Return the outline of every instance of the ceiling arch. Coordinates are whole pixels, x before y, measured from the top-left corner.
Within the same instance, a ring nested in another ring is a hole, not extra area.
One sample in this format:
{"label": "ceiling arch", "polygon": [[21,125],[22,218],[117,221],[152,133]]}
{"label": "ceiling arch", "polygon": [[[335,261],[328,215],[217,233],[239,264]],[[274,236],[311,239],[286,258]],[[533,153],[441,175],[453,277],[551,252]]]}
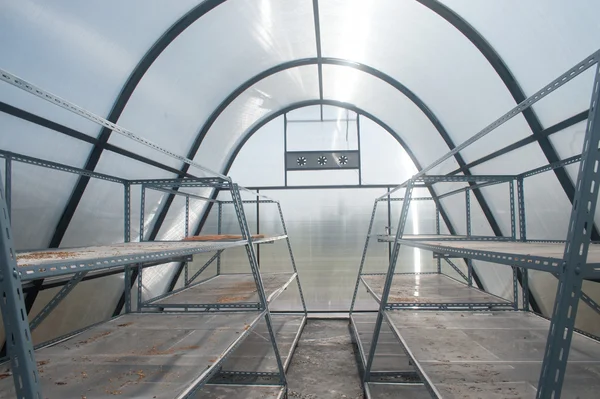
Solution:
{"label": "ceiling arch", "polygon": [[[376,116],[365,110],[353,104],[334,100],[322,99],[315,99],[294,103],[280,109],[265,116],[252,125],[243,135],[241,140],[237,143],[227,160],[221,173],[228,174],[237,156],[247,141],[264,126],[275,119],[289,112],[302,108],[311,106],[322,105],[334,106],[352,111],[371,120],[391,135],[402,147],[407,153],[417,170],[421,170],[422,166],[414,154],[399,135],[387,124]],[[432,187],[428,187],[431,196],[438,206],[441,215],[451,235],[457,233],[449,218],[447,213],[439,200],[435,191]],[[206,209],[195,230],[195,235],[199,235],[203,227],[213,206],[213,202],[209,202]],[[169,290],[173,289],[184,267],[180,266],[176,272],[169,286]],[[483,284],[480,278],[474,270],[473,276],[478,286],[483,288]],[[216,199],[219,193],[215,189],[209,198]]]}
{"label": "ceiling arch", "polygon": [[[155,43],[148,51],[130,75],[125,85],[121,91],[107,119],[116,122],[138,84],[146,72],[158,57],[185,29],[215,8],[228,0],[205,0],[193,8],[172,25]],[[421,4],[447,21],[463,34],[485,57],[502,80],[517,103],[525,97],[518,83],[502,59],[487,41],[467,22],[448,7],[436,0],[416,0]],[[87,186],[88,179],[81,177],[78,182],[60,218],[49,247],[58,246],[71,220]],[[569,198],[572,201],[574,191],[573,184],[563,170],[559,169],[555,171],[562,187]],[[99,160],[103,149],[102,145],[95,145],[90,154],[84,168],[88,170],[94,170]],[[548,159],[552,162],[559,159],[548,139],[540,136],[538,142]],[[532,110],[526,117],[534,135],[541,134],[541,125]],[[103,129],[99,137],[99,143],[104,143],[110,136],[110,132]],[[497,224],[492,224],[493,231],[500,233]],[[318,0],[315,0],[315,10],[318,11]],[[483,206],[484,201],[477,194],[478,199]],[[188,155],[194,151],[195,142]],[[315,25],[315,32],[319,31],[319,26]],[[447,141],[448,146],[455,146]],[[319,42],[316,47],[321,47]],[[319,69],[322,64],[318,63]]]}

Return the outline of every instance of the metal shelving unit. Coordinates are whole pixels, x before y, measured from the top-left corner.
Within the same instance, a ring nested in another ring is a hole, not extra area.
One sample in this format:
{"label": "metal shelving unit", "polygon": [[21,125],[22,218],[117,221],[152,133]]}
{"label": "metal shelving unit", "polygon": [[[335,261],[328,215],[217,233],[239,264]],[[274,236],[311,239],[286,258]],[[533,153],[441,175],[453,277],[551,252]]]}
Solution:
{"label": "metal shelving unit", "polygon": [[[472,137],[400,185],[375,200],[351,307],[352,312],[359,288],[362,284],[380,304],[378,312],[370,314],[372,326],[365,334],[365,314],[351,313],[351,328],[359,349],[366,395],[373,398],[383,398],[402,395],[423,394],[414,383],[401,380],[406,371],[406,359],[399,357],[393,365],[379,348],[380,344],[402,349],[430,397],[516,397],[544,399],[566,397],[595,398],[600,387],[596,373],[600,368],[600,338],[576,330],[574,324],[580,299],[600,314],[600,306],[581,290],[583,280],[600,281],[600,246],[591,242],[591,232],[598,198],[600,151],[600,70],[597,65],[600,60],[600,52],[596,52]],[[572,79],[591,67],[596,71],[582,154],[516,175],[427,175],[431,170]],[[578,162],[579,170],[567,236],[565,241],[528,240],[525,219],[524,183],[528,177]],[[497,184],[507,184],[510,200],[511,234],[508,238],[472,235],[470,195],[473,190]],[[512,267],[513,297],[508,301],[473,287],[473,259]],[[549,321],[529,311],[528,269],[549,272],[559,280],[554,310]],[[441,235],[439,199],[458,194],[465,194],[466,236]],[[436,208],[436,235],[405,235],[409,207],[413,200],[434,201]],[[437,264],[437,272],[395,274],[401,245],[432,251]],[[402,201],[402,208],[395,234],[378,235],[372,231],[378,203]],[[378,274],[363,273],[369,244],[372,239],[392,244],[387,272]],[[445,183],[466,183],[463,187],[436,197],[413,197],[413,188],[439,185]],[[460,282],[442,274],[442,264],[453,268],[466,282]],[[386,363],[386,376],[398,381],[382,381],[381,363]],[[453,259],[465,259],[467,274],[454,263]],[[391,194],[401,189],[405,191],[402,198],[392,198]],[[522,295],[520,299],[518,274],[521,275]]]}
{"label": "metal shelving unit", "polygon": [[[306,306],[301,314],[271,316],[268,305],[295,280],[304,306],[304,300],[281,208],[277,201],[251,192],[258,200],[243,201],[240,192],[248,190],[232,182],[230,178],[162,148],[135,134],[1,70],[0,79],[169,156],[202,170],[213,177],[174,179],[128,180],[1,150],[0,155],[6,162],[6,185],[0,188],[0,257],[0,284],[5,300],[0,302],[6,335],[11,378],[0,379],[0,397],[36,398],[49,397],[76,397],[97,398],[115,395],[162,398],[223,397],[283,397],[288,393],[285,371],[306,320]],[[16,252],[12,240],[10,217],[12,162],[21,162],[121,184],[124,194],[123,243],[79,248]],[[218,202],[219,208],[219,233],[221,233],[221,208],[223,203],[233,204],[241,234],[239,239],[211,241],[145,241],[144,213],[146,189],[185,196],[185,237],[189,234],[189,199]],[[118,272],[125,273],[125,314],[38,345],[34,350],[30,334],[81,280]],[[146,301],[142,300],[143,269],[169,262],[185,262],[185,286],[181,289]],[[253,239],[245,216],[244,203],[257,202],[276,204],[282,223],[283,235]],[[285,238],[292,265],[290,273],[261,275],[256,254],[257,245],[274,243]],[[29,324],[23,300],[23,286],[29,281],[46,281],[63,286],[43,310]],[[245,247],[250,273],[231,275],[218,273],[205,281],[194,282],[214,260],[220,261],[221,251],[238,247]],[[138,184],[141,189],[139,242],[131,242],[131,189]],[[257,371],[248,366],[248,356],[244,356],[244,344],[256,328],[261,329],[262,345],[254,345],[253,366],[265,366],[267,371]],[[183,190],[192,187],[204,187],[231,193],[231,201],[212,200]],[[189,279],[187,264],[195,254],[213,252],[211,260]],[[134,268],[137,272],[138,307],[132,310],[130,281]],[[251,381],[232,385],[239,376],[269,377],[269,384]],[[283,338],[284,356],[280,354],[277,338]],[[229,382],[226,386],[215,382]]]}

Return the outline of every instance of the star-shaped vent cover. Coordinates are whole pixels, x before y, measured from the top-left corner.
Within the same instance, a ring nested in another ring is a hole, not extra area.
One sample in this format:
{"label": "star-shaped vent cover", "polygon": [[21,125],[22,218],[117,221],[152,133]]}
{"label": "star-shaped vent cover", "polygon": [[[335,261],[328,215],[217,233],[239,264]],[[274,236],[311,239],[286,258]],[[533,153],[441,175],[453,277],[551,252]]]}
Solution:
{"label": "star-shaped vent cover", "polygon": [[301,167],[306,165],[307,161],[305,157],[302,156],[297,158],[297,162],[298,166],[302,166]]}
{"label": "star-shaped vent cover", "polygon": [[343,155],[338,158],[338,161],[340,165],[346,165],[348,162],[348,157],[344,155]]}
{"label": "star-shaped vent cover", "polygon": [[327,158],[324,156],[319,156],[317,160],[317,163],[321,166],[323,166],[327,164]]}

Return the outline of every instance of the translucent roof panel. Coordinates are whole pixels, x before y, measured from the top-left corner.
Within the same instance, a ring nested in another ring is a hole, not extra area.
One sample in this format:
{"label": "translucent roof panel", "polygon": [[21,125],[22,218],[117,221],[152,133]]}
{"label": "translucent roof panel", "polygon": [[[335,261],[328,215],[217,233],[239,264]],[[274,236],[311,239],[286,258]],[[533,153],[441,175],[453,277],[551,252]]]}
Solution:
{"label": "translucent roof panel", "polygon": [[[0,44],[1,59],[0,67],[100,115],[106,116],[130,74],[153,43],[179,18],[200,1],[194,0],[179,1],[174,4],[156,4],[149,8],[144,0],[88,2],[26,0],[0,2],[0,35],[5,38]],[[94,136],[100,131],[95,125],[57,108],[42,100],[0,83],[0,100],[72,127]]]}
{"label": "translucent roof panel", "polygon": [[[420,97],[435,114],[448,131],[455,144],[459,144],[486,126],[514,106],[515,102],[496,72],[482,54],[461,32],[431,10],[417,2],[386,0],[375,2],[332,0],[319,1],[320,9],[323,56],[342,58],[363,63],[378,69],[400,81]],[[496,138],[497,145],[510,144],[509,139],[499,134]],[[342,85],[341,89],[349,92],[345,96],[352,96],[353,84]],[[378,102],[384,102],[387,98],[381,97]]]}
{"label": "translucent roof panel", "polygon": [[275,74],[255,84],[236,99],[218,118],[204,139],[195,160],[214,169],[221,170],[237,146],[250,128],[264,117],[292,104],[304,101],[319,99],[317,66],[311,65],[291,69]]}
{"label": "translucent roof panel", "polygon": [[[597,16],[600,11],[600,2],[593,0],[577,0],[573,1],[549,0],[520,1],[508,2],[501,0],[478,2],[466,0],[444,0],[442,1],[469,22],[490,44],[505,62],[526,95],[530,95],[586,57],[600,48],[600,25]],[[571,83],[555,95],[561,96],[562,101],[554,103],[550,108],[541,105],[533,107],[545,127],[564,119],[584,109],[572,111],[570,102],[585,92],[586,82],[579,80]]]}
{"label": "translucent roof panel", "polygon": [[[272,0],[257,1],[227,1],[210,11],[190,26],[171,43],[153,64],[144,77],[128,103],[118,123],[127,127],[162,146],[180,154],[186,154],[191,147],[197,132],[209,116],[228,95],[247,80],[266,69],[293,59],[317,56],[311,3],[307,2],[284,2]],[[110,142],[136,151],[138,146],[120,137],[112,137]],[[177,161],[163,160],[160,155],[161,162],[174,166]],[[149,150],[140,148],[139,151],[149,157]],[[147,112],[153,110],[160,112]]]}
{"label": "translucent roof panel", "polygon": [[403,94],[385,82],[371,75],[348,67],[328,65],[323,65],[324,97],[328,99],[351,103],[379,118],[398,134],[399,136],[413,152],[422,166],[431,163],[449,150],[447,146],[431,122],[416,105]]}

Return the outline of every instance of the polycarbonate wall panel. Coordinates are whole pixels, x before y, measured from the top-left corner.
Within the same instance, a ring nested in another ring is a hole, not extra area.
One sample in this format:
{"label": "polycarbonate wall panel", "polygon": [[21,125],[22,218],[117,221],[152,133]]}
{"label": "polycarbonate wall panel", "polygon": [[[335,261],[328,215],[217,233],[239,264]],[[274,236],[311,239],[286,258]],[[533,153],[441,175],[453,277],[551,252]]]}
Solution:
{"label": "polycarbonate wall panel", "polygon": [[358,170],[317,170],[313,171],[292,171],[288,173],[288,186],[313,186],[336,185],[358,185],[359,181],[358,176]]}
{"label": "polycarbonate wall panel", "polygon": [[409,100],[406,96],[386,83],[368,74],[346,67],[323,65],[324,98],[352,103],[377,117],[393,129],[413,152],[422,166],[429,164],[448,151],[448,148],[432,124],[416,105]]}
{"label": "polycarbonate wall panel", "polygon": [[[466,0],[442,0],[450,7],[471,24],[490,44],[502,58],[527,96],[531,95],[587,56],[600,48],[600,27],[596,17],[600,11],[600,3],[594,0],[578,0],[566,2],[559,0],[543,0],[507,2],[500,0],[477,2]],[[589,107],[589,95],[581,95],[590,92],[587,79],[578,79],[533,107],[545,128]]]}
{"label": "polycarbonate wall panel", "polygon": [[360,143],[361,147],[361,172],[363,184],[400,184],[415,174],[417,170],[404,148],[398,142],[394,136],[366,117],[362,116],[360,118],[361,139]]}
{"label": "polycarbonate wall panel", "polygon": [[283,185],[285,181],[284,148],[284,119],[282,115],[270,122],[260,129],[247,141],[238,154],[230,170],[229,174],[236,177],[236,182],[244,186],[269,185]]}
{"label": "polycarbonate wall panel", "polygon": [[0,112],[0,149],[47,160],[62,163],[81,168],[84,165],[88,155],[92,148],[91,144],[75,139],[55,131]]}
{"label": "polycarbonate wall panel", "polygon": [[[67,296],[32,333],[34,344],[38,344],[74,331],[111,318],[124,288],[123,274],[118,274],[81,282],[75,286]],[[54,296],[61,289],[59,287],[40,291],[29,314],[29,319],[32,320]]]}
{"label": "polycarbonate wall panel", "polygon": [[[226,96],[251,77],[266,69],[289,60],[315,56],[315,42],[313,25],[312,6],[307,2],[283,2],[271,0],[257,1],[228,1],[216,7],[180,34],[165,50],[148,71],[137,88],[119,120],[119,124],[127,127],[171,151],[186,155],[202,125]],[[124,138],[113,137],[110,142],[146,155],[150,149],[141,149],[138,145],[126,142]],[[178,161],[165,159],[159,155],[153,158],[179,168]],[[255,106],[262,107],[262,102],[258,102],[261,93],[255,93]]]}
{"label": "polycarbonate wall panel", "polygon": [[[287,132],[287,147],[288,151],[325,151],[354,150],[358,149],[358,138],[357,131],[356,114],[352,113],[349,115],[351,119],[346,119],[346,110],[340,109],[340,116],[339,120],[319,122],[295,122],[288,119]],[[307,123],[310,127],[310,129],[305,128]]]}
{"label": "polycarbonate wall panel", "polygon": [[[34,0],[14,2],[1,2],[0,7],[0,35],[11,40],[3,40],[0,49],[3,55],[0,67],[55,94],[102,116],[106,117],[129,75],[152,44],[181,16],[199,2],[184,0],[172,5],[158,4],[148,7],[144,0],[129,1],[125,3],[114,0],[93,3],[71,2],[49,2]],[[29,94],[0,82],[0,100],[81,131],[95,137],[100,130],[98,126]]]}
{"label": "polycarbonate wall panel", "polygon": [[250,128],[263,117],[291,104],[302,101],[318,98],[318,75],[316,66],[305,66],[284,71],[269,77],[256,84],[242,94],[221,114],[204,139],[195,160],[206,166],[221,170],[237,145],[243,138]]}
{"label": "polycarbonate wall panel", "polygon": [[[437,116],[455,143],[460,143],[487,125],[516,104],[497,74],[476,47],[460,32],[445,20],[418,2],[389,0],[374,2],[335,0],[324,0],[319,2],[323,56],[348,59],[366,64],[392,76],[412,90]],[[338,84],[350,103],[363,94],[354,90],[354,85],[345,86],[341,77]],[[384,101],[389,101],[389,97],[380,97],[378,105]],[[507,144],[500,135],[498,145]]]}
{"label": "polycarbonate wall panel", "polygon": [[[17,162],[12,163],[11,221],[14,243],[17,250],[47,248],[54,233],[58,222],[77,180],[77,175]],[[3,172],[3,185],[5,181],[5,176]]]}
{"label": "polycarbonate wall panel", "polygon": [[[351,190],[314,190],[305,190],[269,191],[269,195],[280,200],[308,308],[312,310],[345,310],[349,308],[371,213],[373,200],[380,190],[355,189]],[[274,271],[273,259],[266,261],[269,251],[275,251],[275,247],[266,249],[261,246],[261,262],[267,262],[269,269]],[[283,270],[289,270],[283,253],[281,253]],[[291,306],[297,307],[297,302],[291,298]],[[263,228],[261,220],[261,232]],[[387,251],[383,256],[387,257]]]}
{"label": "polycarbonate wall panel", "polygon": [[[585,120],[554,134],[548,137],[550,141],[561,159],[568,158],[572,156],[579,155],[582,153],[584,137],[586,132],[587,120]],[[574,178],[577,176],[572,176],[570,177]]]}

